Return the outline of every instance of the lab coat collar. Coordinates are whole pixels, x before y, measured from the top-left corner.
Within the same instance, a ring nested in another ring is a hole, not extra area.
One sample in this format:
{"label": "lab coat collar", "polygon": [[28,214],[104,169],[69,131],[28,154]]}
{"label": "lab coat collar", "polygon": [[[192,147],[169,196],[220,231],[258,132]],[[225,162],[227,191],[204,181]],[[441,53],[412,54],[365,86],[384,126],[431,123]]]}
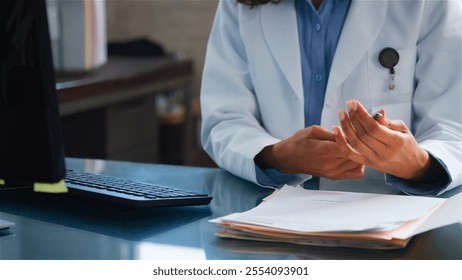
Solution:
{"label": "lab coat collar", "polygon": [[383,26],[387,13],[388,1],[352,1],[337,47],[334,57],[327,87],[327,93],[339,87],[357,66],[368,50],[378,35]]}
{"label": "lab coat collar", "polygon": [[276,5],[272,4],[262,5],[260,10],[261,26],[266,43],[274,58],[295,92],[299,98],[303,99],[303,87],[301,62],[297,24],[297,19],[294,2],[295,1],[283,1]]}
{"label": "lab coat collar", "polygon": [[[338,88],[355,68],[364,56],[368,49],[379,33],[383,25],[387,13],[388,1],[353,0],[350,7],[335,54],[327,87],[327,92]],[[292,87],[294,91],[301,100],[303,99],[303,91],[302,72],[298,33],[297,24],[297,17],[295,9],[294,0],[287,0],[275,5],[271,4],[263,5],[260,10],[261,26],[266,43],[272,53],[274,58]]]}

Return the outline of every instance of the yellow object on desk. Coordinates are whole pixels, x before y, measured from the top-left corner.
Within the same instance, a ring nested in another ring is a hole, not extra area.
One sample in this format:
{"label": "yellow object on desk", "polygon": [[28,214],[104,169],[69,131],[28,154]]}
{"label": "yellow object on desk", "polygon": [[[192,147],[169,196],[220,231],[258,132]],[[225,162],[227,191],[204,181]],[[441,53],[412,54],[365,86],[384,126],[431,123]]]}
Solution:
{"label": "yellow object on desk", "polygon": [[65,182],[66,181],[62,180],[57,183],[52,184],[46,183],[34,183],[34,191],[36,192],[55,193],[64,193],[68,192],[68,190],[65,184]]}

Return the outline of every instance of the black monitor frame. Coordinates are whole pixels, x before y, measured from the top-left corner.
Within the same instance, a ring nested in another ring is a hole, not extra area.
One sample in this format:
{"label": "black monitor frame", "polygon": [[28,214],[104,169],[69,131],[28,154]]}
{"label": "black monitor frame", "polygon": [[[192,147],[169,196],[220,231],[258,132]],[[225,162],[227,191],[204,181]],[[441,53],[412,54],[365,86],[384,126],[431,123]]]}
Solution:
{"label": "black monitor frame", "polygon": [[63,179],[65,174],[64,151],[62,143],[60,121],[55,86],[55,82],[45,0],[1,0],[0,5],[0,171],[0,178],[4,181],[6,186],[30,185],[37,182],[46,183],[55,183]]}

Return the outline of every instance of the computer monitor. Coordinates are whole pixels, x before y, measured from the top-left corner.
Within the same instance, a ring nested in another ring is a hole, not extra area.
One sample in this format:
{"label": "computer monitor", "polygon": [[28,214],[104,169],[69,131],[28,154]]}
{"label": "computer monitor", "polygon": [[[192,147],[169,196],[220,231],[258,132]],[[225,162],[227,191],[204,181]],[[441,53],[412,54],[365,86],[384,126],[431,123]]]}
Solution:
{"label": "computer monitor", "polygon": [[61,137],[60,123],[56,92],[45,0],[0,0],[0,182],[4,184],[0,188],[8,188],[8,186],[31,185],[38,182],[43,183],[55,183],[63,179],[65,174],[64,153]]}

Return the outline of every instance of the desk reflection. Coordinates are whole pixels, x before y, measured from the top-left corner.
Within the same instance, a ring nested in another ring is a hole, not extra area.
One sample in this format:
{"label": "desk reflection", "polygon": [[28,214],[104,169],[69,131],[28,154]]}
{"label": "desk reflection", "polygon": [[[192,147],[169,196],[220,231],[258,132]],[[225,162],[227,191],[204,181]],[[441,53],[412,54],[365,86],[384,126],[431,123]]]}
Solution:
{"label": "desk reflection", "polygon": [[237,177],[226,171],[218,169],[206,178],[205,184],[206,186],[206,192],[210,193],[213,197],[213,199],[210,205],[214,216],[222,216],[237,212],[246,211],[258,205],[264,198],[272,193],[275,189],[268,188],[264,188]]}
{"label": "desk reflection", "polygon": [[76,170],[92,172],[163,184],[169,183],[184,188],[211,194],[213,198],[210,205],[186,207],[166,207],[147,209],[127,209],[69,197],[41,194],[20,194],[0,192],[0,218],[17,223],[9,232],[0,234],[0,259],[162,259],[166,260],[181,259],[185,260],[194,259],[279,259],[283,260],[298,259],[462,259],[462,224],[455,224],[416,236],[405,249],[389,251],[318,247],[219,238],[214,234],[220,230],[220,226],[210,223],[210,219],[236,212],[246,211],[256,206],[267,196],[272,193],[274,189],[264,188],[239,178],[221,169],[103,161],[73,159],[67,161],[68,167]]}

